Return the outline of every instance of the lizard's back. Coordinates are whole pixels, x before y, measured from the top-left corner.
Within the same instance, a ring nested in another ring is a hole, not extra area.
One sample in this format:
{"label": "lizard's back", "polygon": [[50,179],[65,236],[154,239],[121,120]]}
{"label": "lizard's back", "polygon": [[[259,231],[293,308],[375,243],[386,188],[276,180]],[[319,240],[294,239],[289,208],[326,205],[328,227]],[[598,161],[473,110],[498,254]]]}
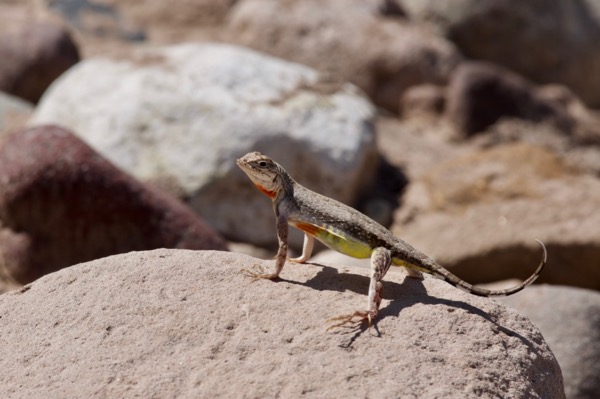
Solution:
{"label": "lizard's back", "polygon": [[313,236],[329,247],[339,252],[355,258],[369,258],[374,248],[383,247],[391,250],[393,264],[406,266],[410,265],[422,266],[424,260],[428,258],[408,244],[394,236],[389,230],[355,209],[335,200],[312,191],[298,184],[294,184],[294,195],[285,200],[294,202],[282,205],[287,208],[289,221],[291,225]]}

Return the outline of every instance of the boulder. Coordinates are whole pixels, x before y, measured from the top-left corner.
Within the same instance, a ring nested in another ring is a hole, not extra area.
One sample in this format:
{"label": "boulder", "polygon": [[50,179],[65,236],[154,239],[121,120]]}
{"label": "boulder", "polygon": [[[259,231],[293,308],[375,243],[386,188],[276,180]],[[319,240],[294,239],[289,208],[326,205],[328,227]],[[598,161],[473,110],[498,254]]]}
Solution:
{"label": "boulder", "polygon": [[588,290],[561,286],[550,286],[544,285],[530,287],[518,295],[502,298],[502,302],[514,308],[529,318],[541,331],[546,341],[554,353],[561,368],[564,379],[566,397],[572,399],[594,399],[600,397],[600,293]]}
{"label": "boulder", "polygon": [[78,49],[68,30],[61,24],[53,19],[46,16],[36,16],[24,9],[8,5],[0,5],[0,70],[0,90],[22,98],[31,102],[36,103],[50,84],[59,76],[73,65],[79,61]]}
{"label": "boulder", "polygon": [[541,239],[548,247],[548,265],[540,277],[541,282],[600,289],[600,271],[597,260],[600,255],[599,215],[596,209],[600,199],[600,182],[596,177],[583,174],[569,166],[561,157],[546,149],[523,143],[503,145],[455,158],[441,163],[410,185],[403,199],[403,207],[396,213],[396,220],[392,230],[395,234],[430,256],[459,276],[472,283],[481,283],[528,276],[534,269],[541,255],[539,246],[533,239]]}
{"label": "boulder", "polygon": [[227,28],[227,40],[263,51],[293,61],[305,64],[329,74],[332,80],[351,81],[365,91],[375,104],[396,112],[403,92],[410,86],[424,83],[445,84],[452,70],[461,60],[460,54],[451,43],[443,38],[393,15],[382,15],[382,2],[355,0],[295,0],[291,1],[247,0],[239,3],[230,13]]}
{"label": "boulder", "polygon": [[568,86],[589,105],[595,107],[600,107],[600,76],[597,72],[600,61],[600,3],[595,0],[585,0],[581,1],[561,0],[524,1],[516,0],[457,0],[450,2],[434,0],[398,0],[398,3],[409,19],[421,23],[425,22],[453,42],[469,58],[486,60],[505,66],[539,83],[560,83]]}
{"label": "boulder", "polygon": [[225,241],[197,217],[195,213],[171,196],[142,184],[117,168],[68,131],[57,126],[40,126],[18,131],[7,137],[0,149],[0,253],[2,257],[0,276],[5,280],[27,283],[43,275],[74,264],[118,253],[155,248],[226,249]]}
{"label": "boulder", "polygon": [[329,317],[365,306],[369,272],[355,269],[350,274],[333,268],[298,265],[284,269],[280,282],[262,280],[253,282],[239,271],[258,263],[269,268],[273,262],[225,252],[159,249],[118,255],[71,267],[47,276],[22,289],[0,296],[0,368],[0,395],[16,399],[36,397],[239,397],[338,397],[414,397],[423,398],[460,397],[565,398],[560,368],[540,332],[526,317],[490,299],[471,296],[431,277],[419,282],[394,273],[386,282],[381,316],[375,327],[344,328],[326,333],[324,322]]}
{"label": "boulder", "polygon": [[[568,111],[568,116],[574,123],[571,129],[566,130],[549,120],[545,120],[540,123],[529,120],[513,118],[504,118],[490,126],[483,132],[470,141],[483,149],[507,143],[523,142],[551,149],[560,155],[570,165],[584,172],[594,175],[600,175],[600,113],[580,106],[580,102],[576,101],[577,105],[569,104],[564,108]],[[545,94],[546,88],[544,87],[537,91]]]}
{"label": "boulder", "polygon": [[504,68],[486,62],[465,62],[458,67],[452,75],[447,92],[447,100],[446,115],[454,124],[461,135],[468,136],[481,132],[502,118],[512,117],[539,122],[545,120],[551,120],[565,130],[570,128],[574,122],[565,109],[555,102],[537,95],[534,85],[516,74]]}
{"label": "boulder", "polygon": [[255,150],[263,152],[282,164],[295,179],[313,189],[347,203],[355,203],[362,189],[371,184],[378,160],[372,123],[375,111],[369,102],[351,85],[329,86],[320,81],[319,73],[309,68],[280,60],[244,48],[214,44],[184,44],[135,54],[131,60],[88,59],[65,74],[45,95],[33,118],[34,123],[59,123],[71,129],[98,151],[117,165],[140,179],[171,187],[214,227],[232,240],[264,245],[276,242],[272,209],[269,200],[257,191],[235,164],[236,158]]}

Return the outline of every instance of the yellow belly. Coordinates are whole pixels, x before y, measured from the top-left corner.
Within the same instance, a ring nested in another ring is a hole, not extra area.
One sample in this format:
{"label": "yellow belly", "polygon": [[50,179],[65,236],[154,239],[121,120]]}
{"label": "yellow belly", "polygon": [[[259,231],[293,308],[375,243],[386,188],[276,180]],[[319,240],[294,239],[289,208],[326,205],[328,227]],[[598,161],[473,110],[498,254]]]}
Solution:
{"label": "yellow belly", "polygon": [[327,246],[332,249],[348,256],[361,259],[370,257],[373,250],[369,245],[347,236],[341,232],[333,229],[302,222],[290,222],[293,226],[313,236]]}

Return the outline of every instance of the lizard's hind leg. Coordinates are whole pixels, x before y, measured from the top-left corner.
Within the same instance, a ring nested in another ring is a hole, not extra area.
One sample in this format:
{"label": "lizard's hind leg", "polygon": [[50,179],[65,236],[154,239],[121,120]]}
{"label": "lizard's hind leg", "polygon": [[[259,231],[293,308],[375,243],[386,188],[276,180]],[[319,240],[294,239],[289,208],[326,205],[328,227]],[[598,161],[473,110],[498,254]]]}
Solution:
{"label": "lizard's hind leg", "polygon": [[291,262],[298,263],[303,263],[307,262],[310,258],[314,247],[314,237],[305,232],[304,235],[303,248],[301,256],[294,258],[287,259]]}
{"label": "lizard's hind leg", "polygon": [[351,314],[343,315],[331,318],[327,321],[335,323],[327,328],[327,331],[336,328],[341,327],[347,324],[360,324],[366,320],[370,326],[377,316],[382,298],[383,283],[382,280],[391,265],[391,256],[390,251],[382,247],[375,249],[371,256],[371,273],[368,297],[368,309],[365,311],[359,310]]}

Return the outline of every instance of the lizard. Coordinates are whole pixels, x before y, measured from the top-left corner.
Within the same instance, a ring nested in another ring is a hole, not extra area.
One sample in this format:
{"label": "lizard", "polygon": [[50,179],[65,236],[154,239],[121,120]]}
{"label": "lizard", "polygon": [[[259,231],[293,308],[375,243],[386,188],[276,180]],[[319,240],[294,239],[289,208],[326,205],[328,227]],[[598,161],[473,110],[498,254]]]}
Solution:
{"label": "lizard", "polygon": [[[404,267],[409,277],[423,279],[423,273],[431,274],[462,290],[474,295],[486,297],[511,295],[520,291],[534,282],[541,273],[547,261],[547,253],[545,245],[537,239],[543,250],[542,259],[534,273],[521,283],[508,289],[492,290],[474,286],[453,274],[429,257],[394,235],[386,228],[352,207],[308,189],[296,182],[283,167],[267,156],[257,152],[251,152],[236,160],[237,165],[242,169],[258,189],[271,198],[276,221],[278,244],[274,271],[268,273],[261,267],[257,270],[242,270],[253,279],[265,279],[274,280],[278,278],[287,260],[299,263],[306,263],[312,255],[315,238],[335,251],[356,258],[370,258],[370,279],[367,309],[331,318],[327,321],[334,323],[329,329],[349,324],[368,322],[369,328],[378,315],[382,298],[383,278],[392,264]],[[288,241],[288,224],[304,232],[304,237],[302,254],[296,258],[287,259]]]}

